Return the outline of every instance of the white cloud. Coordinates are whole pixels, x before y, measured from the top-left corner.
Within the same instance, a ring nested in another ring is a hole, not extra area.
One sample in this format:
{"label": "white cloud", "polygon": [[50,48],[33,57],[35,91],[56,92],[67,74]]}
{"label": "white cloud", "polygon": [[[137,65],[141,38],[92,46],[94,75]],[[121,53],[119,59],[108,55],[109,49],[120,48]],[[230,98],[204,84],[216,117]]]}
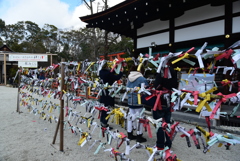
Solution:
{"label": "white cloud", "polygon": [[[86,24],[79,19],[79,17],[91,14],[90,12],[84,4],[77,6],[73,11],[69,11],[69,5],[59,0],[4,0],[0,2],[0,17],[4,20],[6,24],[14,24],[20,21],[31,21],[39,25],[39,27],[43,27],[44,24],[49,24],[54,25],[60,29],[72,28],[77,29],[86,25]],[[115,5],[125,0],[107,0],[110,7]],[[100,2],[100,6],[103,5],[102,0],[95,0],[94,3],[94,13],[98,12],[96,8],[98,2]]]}

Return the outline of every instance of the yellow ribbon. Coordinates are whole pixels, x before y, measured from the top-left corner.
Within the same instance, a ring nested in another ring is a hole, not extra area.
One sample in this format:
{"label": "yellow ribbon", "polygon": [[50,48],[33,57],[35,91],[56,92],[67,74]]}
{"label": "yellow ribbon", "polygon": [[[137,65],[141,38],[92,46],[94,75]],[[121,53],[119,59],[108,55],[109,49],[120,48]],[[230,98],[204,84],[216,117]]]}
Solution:
{"label": "yellow ribbon", "polygon": [[180,79],[186,83],[187,86],[189,82],[189,81],[184,79]]}
{"label": "yellow ribbon", "polygon": [[190,67],[189,71],[188,72],[188,76],[194,68]]}
{"label": "yellow ribbon", "polygon": [[53,106],[50,106],[49,113],[52,113],[53,110]]}
{"label": "yellow ribbon", "polygon": [[87,72],[93,64],[95,64],[95,62],[91,62],[91,65],[90,63],[89,67],[84,71]]}
{"label": "yellow ribbon", "polygon": [[109,117],[115,113],[116,109],[116,108],[112,110],[105,119],[107,119],[105,120],[109,119]]}
{"label": "yellow ribbon", "polygon": [[189,57],[189,54],[187,53],[185,53],[184,56],[181,57],[173,61],[172,60],[172,64],[174,64],[183,59]]}
{"label": "yellow ribbon", "polygon": [[80,65],[81,65],[79,61],[77,69],[77,73],[80,69]]}
{"label": "yellow ribbon", "polygon": [[126,62],[134,60],[130,57],[128,58],[124,58],[124,59]]}
{"label": "yellow ribbon", "polygon": [[88,136],[88,133],[87,132],[83,132],[82,135],[82,136],[79,140],[78,144],[79,146],[85,141],[87,136]]}
{"label": "yellow ribbon", "polygon": [[147,147],[146,146],[146,151],[147,149],[150,153],[151,155],[153,152],[153,148]]}
{"label": "yellow ribbon", "polygon": [[179,71],[181,71],[181,68],[177,67],[175,68],[174,69],[174,70]]}
{"label": "yellow ribbon", "polygon": [[204,105],[208,111],[209,112],[213,111],[212,110],[208,103],[206,102],[211,100],[210,94],[206,94],[203,101],[202,99],[199,103],[197,109],[196,107],[196,112],[200,112],[203,107]]}
{"label": "yellow ribbon", "polygon": [[91,118],[87,119],[87,127],[90,128],[91,124]]}
{"label": "yellow ribbon", "polygon": [[206,76],[206,74],[204,68],[202,68],[204,76],[205,78]]}
{"label": "yellow ribbon", "polygon": [[204,137],[206,138],[206,142],[208,142],[210,139],[210,133],[205,130],[201,127],[200,126],[196,126],[199,131],[203,133]]}

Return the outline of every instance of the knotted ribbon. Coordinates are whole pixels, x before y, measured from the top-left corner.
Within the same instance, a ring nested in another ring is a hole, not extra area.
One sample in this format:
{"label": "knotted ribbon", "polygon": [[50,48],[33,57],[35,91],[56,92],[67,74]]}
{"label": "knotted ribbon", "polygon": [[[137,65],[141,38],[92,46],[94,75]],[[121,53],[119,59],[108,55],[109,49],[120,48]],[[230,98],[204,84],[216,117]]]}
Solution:
{"label": "knotted ribbon", "polygon": [[160,110],[162,110],[161,101],[161,96],[164,94],[169,93],[169,90],[152,90],[152,95],[146,97],[145,99],[148,100],[155,96],[157,97],[153,108],[153,111]]}

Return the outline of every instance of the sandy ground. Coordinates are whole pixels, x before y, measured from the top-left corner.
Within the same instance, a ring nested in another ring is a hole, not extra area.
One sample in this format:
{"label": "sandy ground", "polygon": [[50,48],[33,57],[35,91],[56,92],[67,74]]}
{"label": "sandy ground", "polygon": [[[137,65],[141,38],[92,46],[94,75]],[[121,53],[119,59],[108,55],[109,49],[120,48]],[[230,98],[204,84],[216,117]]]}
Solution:
{"label": "sandy ground", "polygon": [[[93,155],[99,144],[95,144],[91,150],[87,150],[94,140],[100,139],[102,143],[106,143],[106,138],[99,138],[99,129],[96,129],[92,135],[92,140],[83,147],[77,146],[80,136],[73,134],[69,128],[64,129],[64,152],[59,151],[59,145],[60,141],[59,136],[59,132],[56,142],[53,146],[51,144],[53,140],[57,124],[54,122],[50,123],[49,121],[41,119],[38,115],[31,114],[25,107],[21,106],[20,109],[22,113],[16,113],[17,105],[17,88],[15,88],[0,86],[0,157],[0,161],[64,161],[84,160],[93,161],[100,161],[113,160],[115,159],[110,157],[110,152],[104,152],[103,147],[97,154]],[[239,153],[240,151],[240,145],[231,146],[229,151],[224,147],[217,147],[217,143],[212,147],[210,151],[205,154],[204,155],[202,145],[200,149],[196,149],[191,139],[191,143],[192,147],[188,147],[185,139],[180,137],[178,133],[173,142],[172,150],[175,155],[183,161],[227,161],[225,160],[234,161],[240,161]],[[132,151],[128,157],[136,161],[146,161],[149,159],[145,149],[137,149]],[[148,138],[146,131],[143,135],[149,139],[145,144],[146,145],[155,146],[156,136],[153,126],[151,126],[153,135],[153,138]],[[126,133],[126,131],[118,125],[110,122],[111,126],[120,131]],[[179,124],[188,130],[195,127],[192,125],[181,123]],[[105,149],[108,149],[112,147],[116,147],[116,140],[110,145],[105,145]],[[86,124],[78,124],[77,126],[87,132]],[[81,111],[82,115],[85,113],[85,109],[79,106],[78,105],[76,111]],[[124,152],[125,146],[123,143],[119,150],[120,152]],[[58,117],[59,113],[57,109],[56,111],[50,114]],[[53,100],[47,100],[58,103],[61,101],[52,99]],[[214,130],[213,132],[224,134],[224,132]],[[136,141],[131,141],[130,146],[134,145]],[[37,95],[33,94],[34,99],[38,97]],[[76,121],[72,121],[72,125],[74,125]],[[95,122],[99,123],[98,118]],[[35,106],[39,109],[41,107]]]}

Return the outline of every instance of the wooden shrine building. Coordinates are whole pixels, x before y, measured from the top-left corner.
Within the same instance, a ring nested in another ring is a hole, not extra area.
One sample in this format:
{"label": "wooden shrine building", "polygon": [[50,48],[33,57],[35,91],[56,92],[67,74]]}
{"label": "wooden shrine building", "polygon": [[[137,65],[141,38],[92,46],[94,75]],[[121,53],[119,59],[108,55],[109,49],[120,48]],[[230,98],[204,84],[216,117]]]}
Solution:
{"label": "wooden shrine building", "polygon": [[163,53],[181,51],[185,49],[188,49],[194,46],[196,50],[204,44],[204,42],[208,42],[208,47],[218,47],[223,48],[228,47],[235,42],[240,39],[240,0],[125,0],[125,1],[102,12],[91,15],[80,17],[81,21],[87,23],[87,28],[98,28],[123,35],[133,38],[134,42],[135,53],[136,57],[140,53],[147,53],[149,46],[156,43],[156,47],[153,50],[153,54],[158,52]]}

